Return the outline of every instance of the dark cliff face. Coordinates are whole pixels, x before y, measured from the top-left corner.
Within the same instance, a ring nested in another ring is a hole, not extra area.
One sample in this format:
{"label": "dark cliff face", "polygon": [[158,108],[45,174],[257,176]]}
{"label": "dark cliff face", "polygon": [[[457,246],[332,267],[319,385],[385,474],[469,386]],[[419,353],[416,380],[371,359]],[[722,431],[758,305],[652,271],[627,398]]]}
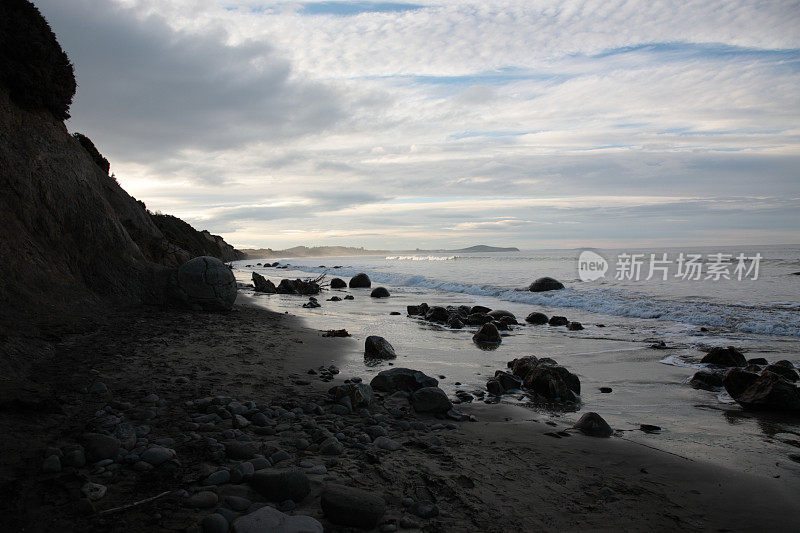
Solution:
{"label": "dark cliff face", "polygon": [[213,235],[207,231],[198,231],[189,224],[179,218],[170,215],[150,213],[151,219],[167,240],[186,251],[193,257],[206,255],[216,257],[227,262],[246,258],[244,253],[237,250],[227,243],[219,236]]}
{"label": "dark cliff face", "polygon": [[[0,202],[0,372],[15,372],[25,366],[21,361],[35,358],[42,347],[31,340],[52,336],[50,324],[65,324],[79,316],[96,316],[104,304],[167,303],[173,269],[197,255],[212,255],[225,260],[238,259],[240,254],[218,237],[197,231],[178,219],[169,226],[180,226],[175,243],[161,231],[142,203],[128,195],[108,172],[108,163],[87,137],[70,135],[62,121],[67,116],[75,85],[72,67],[39,11],[25,0],[4,0],[0,1]],[[203,238],[185,239],[186,234]],[[209,243],[200,247],[195,241]]]}

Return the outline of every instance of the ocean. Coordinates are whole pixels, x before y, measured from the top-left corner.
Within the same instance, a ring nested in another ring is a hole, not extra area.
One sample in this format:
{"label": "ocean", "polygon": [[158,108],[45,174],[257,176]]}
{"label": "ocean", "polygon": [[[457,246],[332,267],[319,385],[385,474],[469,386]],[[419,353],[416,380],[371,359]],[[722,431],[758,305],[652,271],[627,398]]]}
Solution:
{"label": "ocean", "polygon": [[[745,412],[725,393],[692,389],[687,383],[708,347],[734,345],[750,357],[763,357],[772,362],[786,359],[800,367],[800,274],[800,245],[606,250],[594,249],[588,255],[606,262],[605,276],[587,282],[587,263],[579,264],[582,250],[544,250],[503,253],[413,253],[350,257],[251,259],[232,264],[238,281],[249,284],[255,271],[278,283],[281,278],[349,277],[364,271],[372,279],[372,287],[385,286],[393,296],[386,299],[370,298],[368,289],[327,290],[318,296],[322,308],[302,309],[306,297],[256,294],[258,305],[303,317],[310,327],[321,330],[346,328],[354,338],[345,361],[337,361],[344,377],[359,375],[366,380],[389,365],[367,366],[363,359],[363,341],[367,335],[381,335],[392,343],[399,355],[394,365],[416,368],[440,378],[442,388],[450,393],[485,389],[486,380],[511,359],[525,355],[553,358],[579,376],[583,387],[578,411],[566,412],[532,404],[524,396],[505,395],[502,402],[521,407],[518,415],[539,424],[548,420],[575,421],[584,411],[597,411],[627,439],[691,458],[712,461],[764,476],[800,476],[800,419],[785,415]],[[521,325],[508,333],[498,350],[483,351],[470,340],[475,328],[452,330],[406,316],[406,306],[423,302],[433,305],[479,305],[511,311],[522,324],[528,313],[537,311],[583,323],[585,330],[569,332],[563,327]],[[546,275],[562,281],[566,289],[536,293],[527,290],[531,282]],[[355,301],[329,302],[327,297],[353,293]],[[646,433],[639,430],[640,423],[661,426],[661,432]],[[257,266],[278,260],[285,269]],[[667,349],[654,349],[649,346],[663,341]],[[612,387],[611,394],[600,393],[599,387]]]}

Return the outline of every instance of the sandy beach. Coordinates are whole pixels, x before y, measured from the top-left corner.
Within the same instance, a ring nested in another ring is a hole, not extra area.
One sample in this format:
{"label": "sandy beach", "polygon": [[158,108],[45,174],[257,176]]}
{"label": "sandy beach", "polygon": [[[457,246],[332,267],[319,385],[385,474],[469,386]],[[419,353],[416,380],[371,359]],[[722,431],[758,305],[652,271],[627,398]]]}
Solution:
{"label": "sandy beach", "polygon": [[[320,507],[320,493],[331,484],[355,487],[383,497],[387,507],[375,530],[476,531],[597,530],[792,530],[797,480],[756,477],[617,438],[603,439],[584,436],[565,425],[554,427],[539,420],[532,411],[505,405],[467,404],[458,407],[477,421],[454,422],[411,412],[401,420],[388,415],[383,399],[377,398],[368,413],[333,414],[326,390],[356,376],[338,374],[327,384],[307,370],[336,364],[341,351],[354,348],[355,339],[323,338],[320,331],[306,328],[298,318],[257,308],[241,295],[233,311],[221,315],[149,308],[119,309],[80,333],[62,334],[52,354],[32,368],[33,381],[25,390],[7,391],[0,411],[5,451],[3,458],[3,522],[14,531],[198,531],[204,518],[217,508],[230,509],[232,520],[244,511],[243,504],[271,503],[244,480],[208,485],[207,476],[240,463],[208,441],[227,442],[233,428],[230,418],[211,425],[192,425],[192,401],[213,396],[274,407],[279,414],[300,407],[302,425],[293,418],[271,420],[265,429],[252,425],[238,429],[263,456],[277,460],[265,469],[296,467],[310,480],[310,492],[287,513],[315,517],[330,531],[343,530],[326,519]],[[47,447],[67,447],[103,425],[107,415],[149,427],[145,442],[162,444],[175,452],[168,465],[139,471],[127,467],[65,468],[60,473],[41,473]],[[398,449],[381,449],[374,443],[344,447],[340,455],[326,455],[312,451],[317,428],[328,428],[335,433],[355,434],[375,425]],[[91,507],[80,505],[80,489],[89,478],[108,487],[107,495]],[[410,512],[410,502],[431,502],[439,512],[427,519]],[[155,496],[159,498],[127,509],[114,510]]]}

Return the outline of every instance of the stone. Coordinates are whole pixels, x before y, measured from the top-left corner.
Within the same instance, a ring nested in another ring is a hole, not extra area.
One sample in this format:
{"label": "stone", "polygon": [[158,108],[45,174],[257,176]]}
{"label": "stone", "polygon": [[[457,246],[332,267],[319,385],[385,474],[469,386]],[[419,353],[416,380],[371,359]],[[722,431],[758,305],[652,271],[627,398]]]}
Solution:
{"label": "stone", "polygon": [[334,524],[369,529],[374,528],[379,523],[385,512],[386,504],[384,500],[372,491],[368,491],[336,484],[328,484],[321,494],[320,504],[325,517]]}
{"label": "stone", "polygon": [[493,321],[492,317],[487,314],[483,313],[470,313],[465,319],[465,323],[469,325],[476,326],[480,326],[489,323]]}
{"label": "stone", "polygon": [[360,273],[350,279],[349,286],[351,288],[367,288],[371,287],[371,281],[368,275],[364,273]]}
{"label": "stone", "polygon": [[231,269],[220,260],[209,256],[202,256],[194,258],[180,266],[177,272],[177,288],[182,297],[189,305],[198,307],[207,311],[226,311],[231,309],[237,296],[237,284]]}
{"label": "stone", "polygon": [[569,322],[569,321],[566,317],[562,316],[552,316],[549,321],[548,324],[551,326],[566,326]]}
{"label": "stone", "polygon": [[745,408],[781,411],[800,411],[800,389],[788,380],[777,374],[769,371],[765,371],[734,399]]}
{"label": "stone", "polygon": [[373,298],[385,298],[390,297],[390,294],[388,290],[384,287],[378,287],[374,289],[373,289],[370,295]]}
{"label": "stone", "polygon": [[447,322],[447,326],[452,329],[461,329],[464,327],[464,323],[461,320],[457,315],[451,315],[448,320]]}
{"label": "stone", "polygon": [[340,289],[345,288],[347,287],[347,283],[343,280],[340,278],[332,278],[330,282],[330,287],[333,289]]}
{"label": "stone", "polygon": [[397,442],[385,436],[378,436],[374,441],[374,443],[378,448],[390,451],[395,451],[400,450],[402,446]]}
{"label": "stone", "polygon": [[100,396],[107,394],[109,392],[108,388],[104,383],[100,382],[94,382],[89,388],[89,393]]}
{"label": "stone", "polygon": [[575,395],[580,393],[580,382],[577,376],[576,376],[563,367],[557,366],[546,366],[541,364],[536,367],[525,377],[524,386],[549,400],[565,402],[572,402],[576,401]]}
{"label": "stone", "polygon": [[81,491],[88,500],[93,501],[97,501],[101,499],[106,495],[107,491],[107,487],[103,485],[91,482],[87,482],[81,489]]}
{"label": "stone", "polygon": [[548,316],[540,312],[532,312],[527,316],[525,320],[529,323],[533,325],[542,325],[548,323]]}
{"label": "stone", "polygon": [[234,511],[241,512],[245,511],[252,505],[251,501],[245,498],[237,496],[230,495],[225,497],[224,502],[230,509]]}
{"label": "stone", "polygon": [[379,372],[371,381],[370,386],[375,390],[390,393],[402,391],[411,393],[423,387],[438,387],[438,380],[425,374],[420,371],[402,367],[398,367]]}
{"label": "stone", "polygon": [[154,466],[158,466],[168,461],[174,457],[174,452],[167,448],[160,446],[153,446],[144,451],[141,455],[141,460]]}
{"label": "stone", "polygon": [[491,395],[498,396],[502,395],[505,391],[505,390],[498,380],[494,378],[492,378],[487,381],[486,386],[487,390]]}
{"label": "stone", "polygon": [[425,320],[433,322],[444,323],[448,321],[450,314],[446,308],[441,306],[434,306],[427,310],[425,314]]}
{"label": "stone", "polygon": [[104,459],[116,459],[119,452],[120,446],[119,440],[111,436],[97,433],[87,433],[83,435],[84,451],[86,458],[92,463],[100,461]]}
{"label": "stone", "polygon": [[723,374],[701,370],[695,373],[690,380],[689,383],[693,388],[713,391],[723,386]]}
{"label": "stone", "polygon": [[512,370],[513,374],[523,380],[539,363],[539,360],[534,356],[524,356],[510,361],[508,365]]}
{"label": "stone", "polygon": [[365,348],[364,357],[371,359],[393,359],[397,357],[394,349],[388,341],[382,337],[373,335],[367,337],[365,341]]}
{"label": "stone", "polygon": [[443,390],[437,387],[424,387],[415,391],[411,397],[411,403],[415,411],[425,413],[429,412],[434,413],[445,413],[452,408],[452,404]]}
{"label": "stone", "polygon": [[432,501],[426,500],[421,500],[413,503],[408,510],[413,514],[421,518],[428,519],[438,516],[439,512],[438,508]]}
{"label": "stone", "polygon": [[218,485],[227,483],[231,480],[231,476],[230,471],[226,469],[222,469],[217,471],[206,477],[202,484],[207,485]]}
{"label": "stone", "polygon": [[324,529],[321,523],[310,516],[298,515],[291,516],[269,506],[264,506],[244,516],[237,518],[233,523],[233,533],[323,533]]}
{"label": "stone", "polygon": [[567,329],[571,331],[576,331],[583,330],[584,328],[580,322],[574,321],[572,321],[567,324]]}
{"label": "stone", "polygon": [[752,358],[747,360],[747,364],[750,365],[754,365],[765,366],[769,364],[767,360],[762,357],[758,357],[760,358]]}
{"label": "stone", "polygon": [[369,407],[372,403],[374,399],[374,393],[371,386],[363,383],[351,383],[333,388],[334,399],[338,402],[347,397],[350,401],[350,407],[354,409],[362,407]]}
{"label": "stone", "polygon": [[300,502],[310,493],[310,482],[307,476],[300,470],[296,468],[287,468],[283,469],[271,469],[259,471],[254,473],[250,481],[250,486],[269,501],[279,502],[290,499],[296,502]]}
{"label": "stone", "polygon": [[466,314],[487,314],[492,310],[489,308],[484,306],[478,305],[477,305],[470,308],[468,313]]}
{"label": "stone", "polygon": [[502,387],[504,391],[514,389],[522,389],[522,381],[519,377],[507,372],[496,370],[494,379],[495,379],[499,382]]}
{"label": "stone", "polygon": [[61,461],[58,455],[53,454],[48,457],[43,461],[42,468],[42,472],[47,473],[55,473],[60,472],[62,468]]}
{"label": "stone", "polygon": [[263,276],[253,271],[252,278],[255,292],[259,292],[271,294],[275,294],[277,291],[276,287],[273,282],[267,279]]}
{"label": "stone", "polygon": [[529,291],[534,292],[541,292],[564,289],[564,285],[556,279],[549,277],[543,277],[535,280],[529,287]]}
{"label": "stone", "polygon": [[185,504],[186,506],[194,508],[210,508],[218,504],[218,498],[217,494],[211,491],[200,491],[186,499]]}
{"label": "stone", "polygon": [[576,424],[573,427],[588,436],[607,438],[613,435],[613,430],[603,418],[597,412],[588,412],[583,414]]}
{"label": "stone", "polygon": [[505,310],[493,310],[485,313],[494,319],[498,320],[505,317],[510,318],[516,320],[516,316],[509,311]]}
{"label": "stone", "polygon": [[766,366],[763,371],[765,372],[769,371],[779,375],[785,379],[792,382],[796,382],[799,378],[797,373],[792,367],[788,367],[777,363],[770,365]]}
{"label": "stone", "polygon": [[228,533],[229,529],[229,523],[225,517],[218,513],[213,513],[203,518],[201,522],[201,526],[203,533]]}
{"label": "stone", "polygon": [[734,399],[738,397],[753,383],[759,378],[758,374],[748,372],[738,368],[732,368],[725,373],[722,382],[724,387],[730,396]]}
{"label": "stone", "polygon": [[258,443],[254,442],[238,441],[228,441],[224,443],[226,455],[231,459],[240,460],[247,460],[253,458],[260,451]]}
{"label": "stone", "polygon": [[473,337],[473,341],[477,344],[498,344],[502,342],[502,339],[496,326],[491,323],[486,323],[481,328]]}
{"label": "stone", "polygon": [[319,449],[319,453],[323,455],[339,455],[343,453],[344,449],[343,445],[341,443],[337,438],[332,436],[323,441],[320,445]]}
{"label": "stone", "polygon": [[743,367],[747,365],[746,359],[742,353],[733,346],[728,346],[727,348],[717,347],[711,348],[701,360],[701,363],[727,367]]}

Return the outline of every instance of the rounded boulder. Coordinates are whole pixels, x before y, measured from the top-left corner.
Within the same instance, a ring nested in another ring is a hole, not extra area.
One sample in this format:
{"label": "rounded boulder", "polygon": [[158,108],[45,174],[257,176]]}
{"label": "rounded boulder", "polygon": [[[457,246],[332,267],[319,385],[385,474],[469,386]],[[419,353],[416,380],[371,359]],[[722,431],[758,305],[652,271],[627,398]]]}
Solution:
{"label": "rounded boulder", "polygon": [[349,286],[351,288],[367,288],[371,287],[371,281],[367,274],[363,273],[360,273],[350,279]]}
{"label": "rounded boulder", "polygon": [[209,256],[200,256],[185,263],[177,270],[177,286],[182,296],[189,305],[208,311],[226,311],[231,309],[236,299],[237,293],[237,284],[231,269],[220,260]]}

